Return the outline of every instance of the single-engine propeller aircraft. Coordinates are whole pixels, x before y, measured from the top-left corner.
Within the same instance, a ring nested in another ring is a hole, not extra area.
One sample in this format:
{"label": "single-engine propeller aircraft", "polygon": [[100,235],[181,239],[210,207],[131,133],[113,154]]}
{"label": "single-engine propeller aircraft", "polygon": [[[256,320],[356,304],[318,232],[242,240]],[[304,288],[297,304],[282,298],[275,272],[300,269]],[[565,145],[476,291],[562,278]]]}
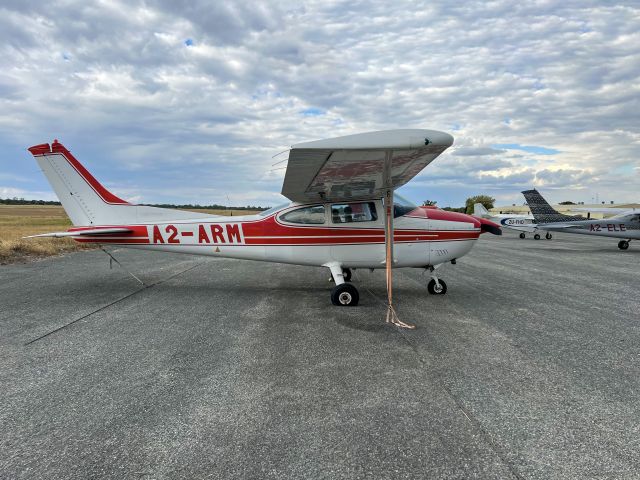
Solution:
{"label": "single-engine propeller aircraft", "polygon": [[336,283],[330,295],[333,304],[340,306],[356,306],[360,297],[357,289],[350,281],[352,268],[387,269],[388,321],[402,327],[413,327],[398,320],[392,305],[392,268],[409,267],[428,269],[431,273],[428,291],[434,294],[445,294],[447,286],[435,273],[437,268],[468,253],[482,232],[501,234],[500,228],[490,221],[434,208],[417,207],[399,196],[394,201],[394,190],[405,184],[452,144],[453,137],[440,131],[411,129],[371,132],[298,144],[291,147],[282,192],[292,202],[255,215],[227,217],[132,204],[107,191],[60,142],[29,147],[74,225],[68,231],[36,235],[54,237],[70,237],[79,242],[150,250],[327,267]]}
{"label": "single-engine propeller aircraft", "polygon": [[571,216],[561,214],[551,207],[538,191],[534,189],[522,192],[526,199],[529,207],[537,222],[537,228],[541,230],[619,238],[618,249],[625,250],[629,248],[629,242],[633,239],[640,239],[640,213],[632,209],[620,213],[612,217],[600,220],[592,219],[586,219],[580,216]]}
{"label": "single-engine propeller aircraft", "polygon": [[[522,239],[526,238],[526,233],[535,233],[534,237],[537,241],[540,237],[538,233],[533,215],[511,214],[492,214],[486,209],[482,203],[475,203],[473,215],[480,218],[484,218],[496,223],[506,228],[515,230],[520,232],[519,237]],[[551,239],[552,235],[548,232],[545,238]]]}

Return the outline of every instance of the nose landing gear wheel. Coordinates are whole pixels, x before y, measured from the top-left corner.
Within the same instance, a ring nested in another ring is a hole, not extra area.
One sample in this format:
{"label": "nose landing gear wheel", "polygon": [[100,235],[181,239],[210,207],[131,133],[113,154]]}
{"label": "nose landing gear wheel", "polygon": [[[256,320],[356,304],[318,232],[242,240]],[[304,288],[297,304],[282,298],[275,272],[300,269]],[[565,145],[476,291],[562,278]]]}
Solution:
{"label": "nose landing gear wheel", "polygon": [[359,299],[359,295],[358,291],[355,286],[349,283],[344,283],[334,287],[331,293],[331,300],[333,305],[340,306],[357,306]]}
{"label": "nose landing gear wheel", "polygon": [[445,282],[441,279],[438,279],[439,286],[434,279],[431,279],[427,287],[428,291],[430,294],[439,295],[443,295],[445,294],[447,290],[447,286]]}
{"label": "nose landing gear wheel", "polygon": [[629,247],[629,242],[625,240],[621,240],[618,244],[618,248],[622,250],[627,250]]}
{"label": "nose landing gear wheel", "polygon": [[526,238],[526,236],[524,232],[523,232],[519,234],[519,238],[524,239]]}
{"label": "nose landing gear wheel", "polygon": [[539,234],[535,234],[534,237],[535,240],[539,240],[541,238]]}
{"label": "nose landing gear wheel", "polygon": [[548,240],[552,239],[552,234],[548,233],[545,236],[546,239]]}

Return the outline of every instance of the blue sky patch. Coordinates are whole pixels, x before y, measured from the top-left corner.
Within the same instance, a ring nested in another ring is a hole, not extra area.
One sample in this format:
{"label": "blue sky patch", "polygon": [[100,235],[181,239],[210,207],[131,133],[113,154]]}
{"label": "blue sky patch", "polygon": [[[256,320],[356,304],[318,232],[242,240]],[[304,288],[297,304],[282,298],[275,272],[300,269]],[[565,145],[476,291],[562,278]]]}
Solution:
{"label": "blue sky patch", "polygon": [[189,38],[188,38],[184,41],[184,45],[187,46],[193,46],[194,44],[194,43],[193,39]]}
{"label": "blue sky patch", "polygon": [[491,146],[494,148],[514,150],[519,150],[531,153],[543,155],[554,155],[560,153],[560,151],[555,149],[538,146],[534,146],[515,144],[495,144]]}
{"label": "blue sky patch", "polygon": [[320,116],[325,114],[326,112],[318,108],[314,107],[310,107],[300,112],[303,116]]}

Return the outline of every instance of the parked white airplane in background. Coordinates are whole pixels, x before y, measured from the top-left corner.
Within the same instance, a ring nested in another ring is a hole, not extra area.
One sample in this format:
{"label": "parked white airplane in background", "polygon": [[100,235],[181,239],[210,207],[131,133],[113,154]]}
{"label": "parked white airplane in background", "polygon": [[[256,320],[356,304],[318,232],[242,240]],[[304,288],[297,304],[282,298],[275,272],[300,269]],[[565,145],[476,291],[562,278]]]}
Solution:
{"label": "parked white airplane in background", "polygon": [[398,196],[394,202],[394,190],[405,184],[452,144],[454,138],[446,133],[430,130],[393,130],[352,135],[294,145],[290,150],[282,194],[292,202],[256,215],[237,217],[226,217],[131,204],[105,189],[60,142],[29,147],[75,226],[67,231],[44,234],[39,236],[72,237],[75,241],[167,252],[174,252],[325,267],[329,269],[336,284],[331,293],[332,303],[341,306],[358,305],[359,291],[349,282],[352,268],[385,269],[387,277],[388,322],[402,327],[413,328],[398,319],[392,306],[392,268],[404,267],[423,268],[432,272],[427,291],[434,294],[445,294],[447,285],[434,274],[436,269],[467,254],[483,231],[501,235],[500,227],[490,221],[463,214],[416,206]]}
{"label": "parked white airplane in background", "polygon": [[618,248],[625,250],[629,248],[629,242],[633,239],[640,239],[640,214],[633,209],[624,211],[616,216],[600,220],[586,219],[584,217],[563,215],[554,210],[536,189],[522,192],[532,213],[537,221],[537,227],[541,230],[619,238],[623,239],[618,242]]}
{"label": "parked white airplane in background", "polygon": [[[474,211],[473,215],[479,218],[487,219],[500,225],[507,228],[521,232],[519,236],[522,240],[526,237],[526,233],[535,233],[534,237],[536,240],[540,239],[540,235],[538,233],[533,215],[509,214],[495,214],[490,212],[480,203],[476,203],[474,206]],[[545,238],[551,239],[552,235],[548,232]]]}
{"label": "parked white airplane in background", "polygon": [[[622,214],[627,214],[640,213],[640,208],[627,208],[609,207],[611,208],[603,207],[592,208],[586,207],[579,207],[575,208],[572,208],[571,211],[581,213],[579,212],[596,213],[602,213],[608,218]],[[587,219],[590,219],[588,215]]]}

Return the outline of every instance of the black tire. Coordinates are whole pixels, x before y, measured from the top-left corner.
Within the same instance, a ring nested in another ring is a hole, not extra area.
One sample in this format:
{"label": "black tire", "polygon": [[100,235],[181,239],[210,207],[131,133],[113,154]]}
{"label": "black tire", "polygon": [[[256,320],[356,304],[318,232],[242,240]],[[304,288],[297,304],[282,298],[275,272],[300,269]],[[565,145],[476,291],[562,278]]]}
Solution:
{"label": "black tire", "polygon": [[625,240],[621,240],[618,244],[618,248],[622,250],[627,250],[629,247],[629,242]]}
{"label": "black tire", "polygon": [[546,239],[548,240],[552,239],[552,234],[548,233],[545,236]]}
{"label": "black tire", "polygon": [[352,275],[352,273],[350,269],[348,268],[344,268],[343,271],[343,275],[345,282],[347,282],[351,281]]}
{"label": "black tire", "polygon": [[526,236],[524,232],[523,232],[519,234],[519,238],[524,239],[526,238]]}
{"label": "black tire", "polygon": [[536,233],[534,236],[535,241],[536,240],[539,240],[541,238],[539,234]]}
{"label": "black tire", "polygon": [[349,283],[344,283],[335,287],[334,287],[331,293],[331,300],[333,305],[340,306],[357,306],[359,299],[359,295],[358,291],[355,286]]}
{"label": "black tire", "polygon": [[441,279],[437,280],[441,288],[437,288],[436,283],[434,279],[433,280],[432,278],[428,284],[428,292],[431,294],[438,295],[442,295],[446,294],[447,290],[447,286],[445,282]]}

